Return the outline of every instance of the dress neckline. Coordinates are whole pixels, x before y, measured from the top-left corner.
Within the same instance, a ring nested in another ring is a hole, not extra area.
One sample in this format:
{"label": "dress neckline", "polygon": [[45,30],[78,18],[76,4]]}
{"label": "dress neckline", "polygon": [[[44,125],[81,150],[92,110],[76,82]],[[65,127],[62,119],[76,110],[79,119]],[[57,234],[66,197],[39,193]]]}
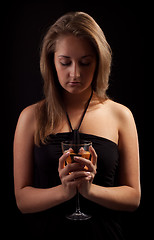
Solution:
{"label": "dress neckline", "polygon": [[[79,132],[80,135],[84,135],[93,137],[104,141],[107,141],[113,144],[118,147],[118,144],[115,142],[107,138],[95,135],[96,134],[91,134]],[[67,134],[72,134],[72,132],[59,132],[61,133],[51,134],[49,136],[63,135],[64,133],[64,135]]]}

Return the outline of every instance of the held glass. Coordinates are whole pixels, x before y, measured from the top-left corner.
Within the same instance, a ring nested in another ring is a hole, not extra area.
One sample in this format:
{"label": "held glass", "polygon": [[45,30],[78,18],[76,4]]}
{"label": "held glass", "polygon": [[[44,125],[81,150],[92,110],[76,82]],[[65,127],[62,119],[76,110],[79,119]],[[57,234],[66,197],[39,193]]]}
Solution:
{"label": "held glass", "polygon": [[[75,144],[71,141],[65,141],[61,143],[63,153],[69,151],[70,153],[71,154],[67,157],[66,162],[68,164],[70,164],[76,161],[74,161],[74,156],[79,156],[90,160],[91,156],[89,150],[89,148],[92,144],[92,142],[88,141],[83,141],[79,144]],[[91,218],[91,216],[87,214],[81,212],[80,206],[79,193],[77,188],[76,201],[76,208],[75,212],[69,215],[66,215],[66,218],[70,220],[87,220]],[[86,165],[85,168],[86,170]]]}

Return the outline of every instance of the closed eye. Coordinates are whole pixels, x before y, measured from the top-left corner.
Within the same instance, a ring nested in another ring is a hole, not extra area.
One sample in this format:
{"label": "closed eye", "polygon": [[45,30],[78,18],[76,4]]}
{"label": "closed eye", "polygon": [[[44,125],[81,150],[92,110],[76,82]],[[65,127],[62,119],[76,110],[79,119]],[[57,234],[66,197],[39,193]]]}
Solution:
{"label": "closed eye", "polygon": [[61,62],[59,63],[63,66],[67,66],[71,65],[71,62],[65,63]]}
{"label": "closed eye", "polygon": [[87,63],[81,62],[80,61],[80,65],[83,66],[89,66],[90,64],[90,62]]}
{"label": "closed eye", "polygon": [[[92,62],[79,62],[80,66],[89,66],[91,63]],[[59,63],[63,66],[70,66],[72,62],[71,61],[69,62],[65,62],[67,63],[61,62]]]}

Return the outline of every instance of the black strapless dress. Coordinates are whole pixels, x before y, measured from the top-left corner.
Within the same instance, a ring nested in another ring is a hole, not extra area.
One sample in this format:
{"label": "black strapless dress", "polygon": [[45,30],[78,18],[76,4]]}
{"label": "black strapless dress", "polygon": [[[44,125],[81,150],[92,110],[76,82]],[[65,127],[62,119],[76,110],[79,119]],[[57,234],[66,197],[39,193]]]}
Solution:
{"label": "black strapless dress", "polygon": [[[70,240],[75,239],[102,240],[119,240],[124,239],[119,219],[120,212],[111,210],[103,207],[80,196],[81,211],[92,215],[91,219],[84,221],[71,221],[65,218],[66,214],[75,212],[75,197],[69,201],[47,210],[39,213],[29,214],[25,214],[27,230],[29,232],[29,236],[40,237],[44,239],[66,239]],[[34,146],[34,187],[39,188],[50,188],[61,184],[58,172],[59,159],[62,154],[61,146],[61,142],[65,140],[72,140],[73,132],[67,132],[65,133],[59,133],[55,135],[49,135],[48,140],[46,145]],[[97,165],[97,173],[94,179],[93,183],[105,187],[112,187],[117,186],[117,177],[119,162],[118,148],[117,144],[105,138],[99,137],[94,135],[79,133],[81,140],[90,140],[98,156]]]}

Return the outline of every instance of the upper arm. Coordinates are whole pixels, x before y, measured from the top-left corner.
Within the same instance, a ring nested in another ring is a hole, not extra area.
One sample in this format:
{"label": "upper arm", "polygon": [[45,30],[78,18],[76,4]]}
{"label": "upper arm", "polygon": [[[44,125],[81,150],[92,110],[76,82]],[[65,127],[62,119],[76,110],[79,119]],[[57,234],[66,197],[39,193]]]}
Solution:
{"label": "upper arm", "polygon": [[140,192],[140,184],[139,163],[139,151],[138,140],[137,131],[134,119],[132,114],[130,110],[123,106],[122,107],[119,116],[119,142],[118,146],[119,146],[120,159],[120,163],[119,180],[121,185],[127,185],[133,188],[138,192]]}
{"label": "upper arm", "polygon": [[33,152],[34,140],[35,120],[35,105],[31,105],[33,106],[28,107],[22,111],[18,120],[18,121],[15,133],[14,142],[14,176],[15,192],[19,189],[32,184],[32,180],[33,162]]}

